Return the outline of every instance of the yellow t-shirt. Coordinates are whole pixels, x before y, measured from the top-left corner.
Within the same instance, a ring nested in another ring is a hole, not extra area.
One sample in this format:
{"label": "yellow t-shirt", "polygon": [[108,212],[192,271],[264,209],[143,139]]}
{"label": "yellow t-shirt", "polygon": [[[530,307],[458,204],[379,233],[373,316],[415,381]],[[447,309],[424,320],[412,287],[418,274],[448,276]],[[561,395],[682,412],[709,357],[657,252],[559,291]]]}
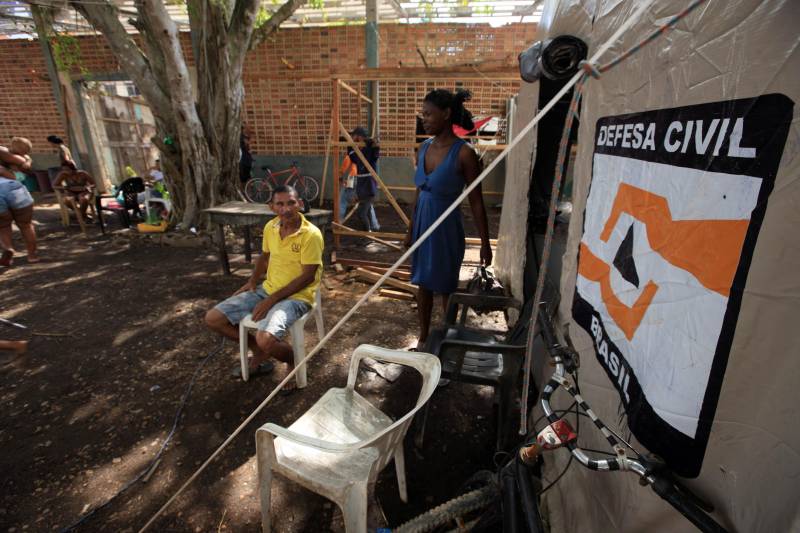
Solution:
{"label": "yellow t-shirt", "polygon": [[270,254],[268,266],[263,288],[267,293],[271,294],[287,285],[302,273],[302,265],[319,265],[313,282],[302,290],[290,296],[290,299],[301,300],[313,306],[315,293],[320,283],[322,272],[322,255],[324,243],[320,230],[299,214],[301,218],[301,225],[297,231],[282,240],[280,236],[280,219],[276,217],[267,223],[264,228],[262,247],[263,252]]}

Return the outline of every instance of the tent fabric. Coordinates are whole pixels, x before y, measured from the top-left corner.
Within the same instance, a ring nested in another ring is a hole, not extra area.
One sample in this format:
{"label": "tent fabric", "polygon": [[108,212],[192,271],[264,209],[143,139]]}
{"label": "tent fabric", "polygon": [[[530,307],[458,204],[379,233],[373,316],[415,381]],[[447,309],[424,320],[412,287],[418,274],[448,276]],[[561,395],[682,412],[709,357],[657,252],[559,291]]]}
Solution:
{"label": "tent fabric", "polygon": [[[800,329],[796,327],[800,301],[800,242],[795,234],[800,224],[800,136],[797,103],[800,99],[800,34],[796,31],[800,2],[734,0],[727,2],[707,2],[663,36],[585,87],[574,173],[573,208],[561,277],[560,322],[581,356],[580,383],[582,395],[600,417],[641,451],[661,447],[671,465],[687,475],[685,484],[716,507],[715,518],[732,531],[800,531],[800,510],[793,500],[800,487],[800,431],[795,423],[800,397]],[[543,496],[552,531],[694,531],[692,524],[628,472],[591,472],[573,460],[565,475]],[[581,2],[547,1],[538,39],[570,33],[589,43],[589,56],[636,9],[636,0]],[[688,1],[667,0],[656,2],[611,51],[620,53],[686,7]],[[581,447],[608,449],[604,438],[590,423],[567,416],[578,429]],[[546,454],[545,481],[555,479],[569,461],[566,449]],[[631,148],[638,123],[641,148],[652,123],[652,151]],[[552,369],[539,358],[534,368],[540,387]],[[555,408],[566,408],[572,401],[562,392],[553,397]],[[608,361],[611,344],[623,354],[614,366]],[[598,314],[591,323],[592,312],[575,304],[585,299]],[[640,398],[627,396],[636,378]],[[632,381],[625,387],[624,368]],[[708,132],[715,118],[715,137]]]}
{"label": "tent fabric", "polygon": [[[494,272],[517,300],[524,301],[524,289],[523,280],[527,242],[526,235],[529,208],[528,195],[532,165],[536,152],[537,127],[535,127],[527,134],[527,139],[520,142],[515,150],[509,153],[506,163],[505,184],[498,238],[498,243],[494,261]],[[510,142],[535,117],[539,93],[538,84],[523,83],[515,100],[513,119],[509,125]],[[517,320],[516,311],[514,313],[513,319]]]}

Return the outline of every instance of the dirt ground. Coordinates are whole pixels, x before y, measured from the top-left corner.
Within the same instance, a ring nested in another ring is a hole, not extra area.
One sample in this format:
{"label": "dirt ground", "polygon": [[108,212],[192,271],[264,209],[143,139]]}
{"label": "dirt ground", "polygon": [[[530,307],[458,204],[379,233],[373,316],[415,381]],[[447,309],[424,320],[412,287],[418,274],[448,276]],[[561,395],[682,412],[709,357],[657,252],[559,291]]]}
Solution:
{"label": "dirt ground", "polygon": [[[286,373],[282,364],[271,375],[244,382],[228,376],[238,360],[236,346],[230,340],[198,371],[201,361],[220,347],[220,339],[205,329],[202,320],[206,309],[241,286],[250,268],[231,245],[233,276],[223,276],[214,249],[170,247],[127,238],[114,220],[110,222],[117,233],[104,237],[94,225],[85,239],[75,225],[66,230],[59,224],[56,207],[45,198],[35,211],[42,263],[30,264],[18,253],[14,267],[0,271],[0,317],[24,324],[26,331],[0,324],[0,339],[30,339],[29,354],[16,358],[0,351],[0,398],[3,414],[0,430],[0,531],[58,531],[109,499],[149,464],[171,429],[175,413],[196,370],[198,376],[173,439],[147,482],[138,482],[75,529],[88,532],[137,531],[269,393]],[[266,421],[288,426],[329,388],[345,385],[350,352],[362,342],[395,348],[409,346],[416,338],[417,322],[412,303],[373,296],[309,364],[309,386],[288,396],[277,396],[185,492],[151,530],[163,532],[260,531],[260,516],[253,435]],[[475,471],[493,465],[492,389],[454,383],[434,395],[424,449],[414,448],[412,427],[405,444],[409,503],[399,501],[393,465],[382,471],[370,503],[370,527],[394,526],[451,497]],[[272,514],[276,532],[343,531],[341,513],[333,503],[278,477],[273,486]],[[416,398],[420,380],[407,371],[393,384],[366,370],[360,373],[359,391],[378,407],[396,418],[409,409]],[[368,288],[365,283],[344,281],[344,276],[326,264],[323,310],[327,328],[333,325]],[[399,256],[395,251],[366,252],[363,244],[344,241],[337,257],[389,261]],[[396,226],[386,206],[378,211],[385,228]],[[309,348],[318,341],[313,327],[305,329]],[[500,212],[492,211],[493,237]],[[15,247],[24,249],[15,231]]]}

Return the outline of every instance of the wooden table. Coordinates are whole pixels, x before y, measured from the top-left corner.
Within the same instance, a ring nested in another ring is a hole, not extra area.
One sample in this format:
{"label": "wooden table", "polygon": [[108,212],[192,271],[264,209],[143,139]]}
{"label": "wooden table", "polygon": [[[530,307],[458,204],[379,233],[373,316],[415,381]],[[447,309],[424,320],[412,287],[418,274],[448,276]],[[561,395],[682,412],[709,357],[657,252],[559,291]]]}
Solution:
{"label": "wooden table", "polygon": [[[270,220],[276,216],[266,204],[257,204],[239,201],[232,201],[204,210],[209,214],[211,224],[217,224],[217,234],[219,242],[219,253],[223,271],[227,275],[231,275],[230,266],[225,243],[224,225],[244,228],[245,246],[245,258],[247,262],[251,262],[252,256],[250,225],[257,225],[262,227]],[[308,213],[304,214],[305,218],[320,229],[324,235],[326,225],[330,223],[332,216],[332,212],[328,210],[313,209]]]}

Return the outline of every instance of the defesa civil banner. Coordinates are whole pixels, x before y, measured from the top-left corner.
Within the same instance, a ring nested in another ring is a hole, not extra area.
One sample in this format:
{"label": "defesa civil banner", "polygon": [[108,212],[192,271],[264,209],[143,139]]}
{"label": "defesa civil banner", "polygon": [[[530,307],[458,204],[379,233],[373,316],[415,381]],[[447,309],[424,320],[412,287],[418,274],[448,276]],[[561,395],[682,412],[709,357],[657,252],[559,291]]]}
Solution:
{"label": "defesa civil banner", "polygon": [[794,103],[782,94],[600,118],[597,124],[591,186],[585,210],[584,229],[579,251],[577,287],[573,304],[573,319],[593,337],[596,357],[619,392],[632,432],[649,450],[662,456],[676,473],[689,477],[699,474],[724,375],[749,268],[790,125]]}

